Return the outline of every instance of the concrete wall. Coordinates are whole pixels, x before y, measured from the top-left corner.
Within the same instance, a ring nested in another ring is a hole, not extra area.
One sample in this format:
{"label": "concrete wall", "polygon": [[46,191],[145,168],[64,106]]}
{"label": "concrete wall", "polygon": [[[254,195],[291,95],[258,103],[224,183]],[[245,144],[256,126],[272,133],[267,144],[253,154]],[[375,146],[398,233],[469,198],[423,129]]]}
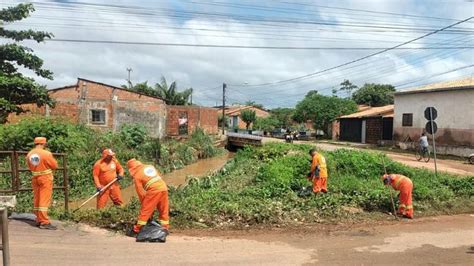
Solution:
{"label": "concrete wall", "polygon": [[[436,142],[440,149],[440,151],[445,150],[446,154],[461,155],[474,148],[474,89],[467,89],[463,90],[453,90],[449,91],[408,94],[395,95],[394,139],[397,141],[404,141],[408,136],[412,140],[417,140],[423,131],[427,122],[424,116],[424,111],[427,107],[432,106],[436,108],[438,112],[438,116],[435,120],[438,126],[438,131],[436,134]],[[402,127],[402,117],[404,113],[413,113],[413,127]]]}
{"label": "concrete wall", "polygon": [[178,121],[180,113],[186,113],[188,118],[188,134],[191,134],[194,130],[198,128],[202,128],[206,133],[211,134],[218,134],[218,110],[213,108],[209,108],[196,106],[167,106],[167,121],[166,132],[168,136],[179,136],[179,125]]}

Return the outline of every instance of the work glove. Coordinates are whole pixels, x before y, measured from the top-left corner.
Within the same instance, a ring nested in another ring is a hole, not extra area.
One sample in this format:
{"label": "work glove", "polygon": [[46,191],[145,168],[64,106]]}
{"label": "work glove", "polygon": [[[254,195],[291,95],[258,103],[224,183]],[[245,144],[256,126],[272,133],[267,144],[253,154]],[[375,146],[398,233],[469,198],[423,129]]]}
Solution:
{"label": "work glove", "polygon": [[99,192],[103,189],[101,187],[96,187],[96,192]]}
{"label": "work glove", "polygon": [[123,179],[123,176],[117,175],[117,181],[119,181]]}

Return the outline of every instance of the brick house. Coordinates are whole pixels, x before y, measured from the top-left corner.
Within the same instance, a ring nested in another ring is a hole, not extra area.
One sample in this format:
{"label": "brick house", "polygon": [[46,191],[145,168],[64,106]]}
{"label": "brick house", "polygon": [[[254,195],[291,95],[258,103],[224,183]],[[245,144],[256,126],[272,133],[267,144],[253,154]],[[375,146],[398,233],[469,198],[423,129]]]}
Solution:
{"label": "brick house", "polygon": [[241,118],[241,112],[244,110],[252,110],[256,112],[256,116],[260,118],[265,118],[269,116],[269,112],[266,111],[262,109],[252,106],[229,106],[231,107],[226,107],[225,112],[226,117],[227,115],[229,128],[235,128],[244,129],[246,128],[246,124]]}
{"label": "brick house", "polygon": [[[168,111],[178,110],[178,107],[168,107],[162,99],[145,95],[123,88],[81,78],[78,78],[77,84],[72,85],[49,90],[48,93],[56,102],[55,108],[43,107],[39,108],[34,105],[24,105],[25,109],[29,110],[31,114],[50,116],[60,116],[73,122],[87,125],[93,129],[118,131],[123,125],[130,124],[142,124],[147,128],[151,136],[161,138],[166,136],[167,132],[174,136],[174,130],[167,130],[167,125],[173,127],[173,123],[167,124],[167,117]],[[217,113],[209,113],[208,108],[184,107],[188,116],[192,118],[189,124],[190,128],[189,133],[197,126],[202,126],[208,133],[217,133]],[[22,116],[11,115],[8,120],[13,123]]]}
{"label": "brick house", "polygon": [[179,136],[186,135],[191,133],[197,128],[202,128],[206,133],[211,134],[218,134],[218,128],[217,124],[218,120],[218,111],[214,108],[195,106],[167,106],[167,121],[166,132],[167,136]]}
{"label": "brick house", "polygon": [[358,112],[351,114],[339,117],[339,140],[344,141],[377,144],[383,141],[390,141],[393,137],[393,127],[394,105],[386,105],[388,106],[376,107],[371,107],[365,108]]}

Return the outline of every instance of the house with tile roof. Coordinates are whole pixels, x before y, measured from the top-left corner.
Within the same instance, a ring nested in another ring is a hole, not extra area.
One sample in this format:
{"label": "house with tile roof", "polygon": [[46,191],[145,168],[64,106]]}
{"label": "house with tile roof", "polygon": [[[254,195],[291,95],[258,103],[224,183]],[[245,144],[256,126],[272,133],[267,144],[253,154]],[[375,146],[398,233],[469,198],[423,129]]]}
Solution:
{"label": "house with tile roof", "polygon": [[[434,107],[437,111],[437,117],[435,120],[438,130],[435,136],[436,144],[438,152],[445,154],[449,154],[461,156],[466,156],[470,153],[474,152],[474,77],[470,77],[462,79],[431,84],[394,93],[395,108],[394,109],[394,140],[401,142],[406,142],[407,140],[416,141],[425,130],[427,122],[428,122],[424,116],[424,112],[427,107]],[[428,135],[431,143],[432,141],[432,136]]]}
{"label": "house with tile roof", "polygon": [[228,120],[229,129],[230,128],[246,129],[246,125],[245,123],[241,118],[241,112],[244,110],[252,110],[256,112],[256,116],[261,118],[265,118],[269,116],[270,115],[268,111],[252,106],[239,105],[237,106],[229,106],[225,108],[225,114]]}
{"label": "house with tile roof", "polygon": [[394,105],[388,105],[380,107],[359,106],[359,111],[352,114],[342,116],[338,118],[339,126],[339,140],[353,142],[377,144],[384,140],[388,141],[392,140],[393,132],[393,125]]}

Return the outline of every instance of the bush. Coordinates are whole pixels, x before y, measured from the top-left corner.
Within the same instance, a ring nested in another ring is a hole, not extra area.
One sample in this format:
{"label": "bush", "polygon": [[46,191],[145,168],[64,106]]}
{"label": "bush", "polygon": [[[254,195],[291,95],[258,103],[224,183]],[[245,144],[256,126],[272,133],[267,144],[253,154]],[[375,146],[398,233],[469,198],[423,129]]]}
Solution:
{"label": "bush", "polygon": [[[124,125],[118,133],[97,131],[84,126],[53,118],[38,117],[25,119],[16,124],[9,124],[0,127],[0,150],[30,150],[33,146],[33,140],[35,136],[43,136],[48,138],[49,149],[53,152],[62,152],[68,154],[68,171],[70,187],[70,200],[79,199],[91,195],[95,192],[92,175],[92,168],[94,164],[101,156],[102,148],[112,148],[124,168],[128,159],[136,158],[145,162],[154,162],[164,173],[194,162],[200,158],[207,158],[219,154],[222,150],[214,147],[212,139],[201,130],[196,130],[188,141],[184,142],[170,141],[161,143],[159,139],[154,139],[149,137],[145,128],[141,125]],[[31,210],[31,192],[18,193],[18,201],[17,210],[26,211]],[[63,204],[63,191],[55,191],[53,199],[57,208],[61,209]],[[0,175],[0,184],[3,188],[11,187],[11,178],[7,175]],[[22,184],[26,187],[30,186],[30,175],[27,171],[21,174]],[[11,166],[4,158],[0,158],[0,168],[6,169]],[[121,181],[122,188],[128,186],[131,182],[131,178],[126,178]],[[60,174],[56,174],[55,183],[60,186],[63,178],[59,178]],[[22,167],[26,167],[23,157],[22,159]],[[60,212],[53,208],[53,212]]]}
{"label": "bush", "polygon": [[[305,177],[310,165],[307,152],[311,147],[306,145],[268,144],[261,148],[246,148],[238,152],[235,158],[218,173],[191,184],[172,193],[171,198],[172,209],[177,213],[173,220],[181,226],[188,227],[198,223],[204,223],[209,226],[242,226],[260,224],[292,224],[296,222],[319,222],[323,220],[354,218],[354,215],[344,211],[344,206],[356,207],[365,211],[361,216],[365,216],[370,213],[391,211],[390,192],[381,182],[379,177],[385,173],[380,154],[368,152],[348,150],[339,150],[332,152],[322,152],[327,159],[329,175],[328,184],[330,193],[301,199],[297,195],[297,191],[310,183]],[[414,181],[414,203],[416,215],[426,215],[438,213],[453,213],[474,210],[472,199],[474,191],[474,176],[462,178],[442,173],[436,179],[430,171],[410,168],[385,158],[384,159],[388,172],[400,173],[408,176]]]}
{"label": "bush", "polygon": [[125,125],[121,128],[120,133],[119,133],[125,144],[130,148],[136,148],[144,143],[146,138],[147,138],[147,132],[146,128],[142,125],[134,124],[130,125]]}

